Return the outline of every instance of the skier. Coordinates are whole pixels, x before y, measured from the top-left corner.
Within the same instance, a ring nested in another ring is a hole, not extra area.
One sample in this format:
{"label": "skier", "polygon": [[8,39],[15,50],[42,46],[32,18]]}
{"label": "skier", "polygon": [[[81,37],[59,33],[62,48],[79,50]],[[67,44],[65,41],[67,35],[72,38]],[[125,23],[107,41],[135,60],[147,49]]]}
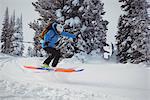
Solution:
{"label": "skier", "polygon": [[52,24],[52,26],[44,36],[44,39],[42,43],[42,47],[49,55],[49,56],[43,63],[42,67],[44,68],[48,68],[50,67],[49,65],[52,60],[53,60],[51,67],[53,67],[53,68],[57,66],[58,63],[61,56],[61,53],[59,49],[55,48],[57,45],[62,36],[64,36],[72,39],[76,39],[76,35],[68,33],[69,32],[64,32],[63,29],[64,31],[63,25],[59,24],[55,22]]}

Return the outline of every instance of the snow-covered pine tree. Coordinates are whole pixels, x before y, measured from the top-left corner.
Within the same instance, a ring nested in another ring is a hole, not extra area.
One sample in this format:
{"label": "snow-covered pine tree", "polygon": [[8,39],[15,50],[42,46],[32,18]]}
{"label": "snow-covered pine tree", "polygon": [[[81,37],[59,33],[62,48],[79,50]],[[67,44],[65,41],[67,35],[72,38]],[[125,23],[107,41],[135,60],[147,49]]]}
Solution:
{"label": "snow-covered pine tree", "polygon": [[106,34],[108,21],[104,20],[103,21],[102,15],[104,15],[105,14],[103,6],[105,4],[103,3],[99,0],[84,0],[84,10],[83,8],[84,14],[83,12],[82,19],[83,27],[85,27],[85,29],[82,33],[82,37],[85,42],[84,47],[85,51],[88,53],[89,53],[93,50],[95,50],[99,49],[99,52],[104,52],[103,48],[106,44]]}
{"label": "snow-covered pine tree", "polygon": [[13,55],[22,56],[23,54],[24,47],[23,42],[23,33],[22,20],[22,14],[20,18],[17,18],[15,27],[15,31],[13,39],[13,44],[14,48]]}
{"label": "snow-covered pine tree", "polygon": [[[35,35],[33,39],[34,41],[34,49],[33,47],[34,52],[34,56],[40,56],[38,55],[43,56],[41,51],[42,51],[40,47],[41,46],[40,41],[38,38],[39,34],[41,33],[44,26],[42,25],[44,24],[40,25],[39,22],[41,21],[35,21],[34,19],[34,22],[29,24],[30,28],[33,28],[31,29],[35,30]],[[40,53],[40,54],[39,55],[39,53]]]}
{"label": "snow-covered pine tree", "polygon": [[[62,7],[56,10],[55,15],[56,13],[56,18],[57,18],[56,20],[62,23],[63,24],[64,24],[65,31],[66,31],[73,34],[80,34],[81,32],[82,26],[82,22],[83,6],[83,0],[61,0],[61,2],[59,1],[56,6],[58,7],[62,5],[63,5]],[[82,49],[82,45],[84,42],[80,36],[80,41],[78,41],[75,43],[68,42],[66,41],[69,41],[67,40],[65,41],[62,39],[63,40],[59,42],[66,42],[68,43],[67,44],[65,47],[60,50],[63,51],[63,56],[66,57],[70,57],[74,55],[76,53],[82,51],[79,49]],[[79,43],[80,42],[80,45]]]}
{"label": "snow-covered pine tree", "polygon": [[131,24],[128,23],[131,19],[126,16],[127,15],[122,15],[121,17],[120,15],[118,26],[119,31],[118,32],[116,36],[117,48],[117,60],[122,63],[127,63],[127,60],[131,58],[130,56],[130,52],[126,52],[129,50],[130,50],[132,42],[132,40],[130,36],[130,29],[132,29],[132,28]]}
{"label": "snow-covered pine tree", "polygon": [[9,41],[10,46],[10,50],[9,48],[10,51],[10,54],[13,55],[14,49],[13,41],[14,42],[15,41],[14,36],[16,30],[15,29],[16,22],[15,17],[15,12],[14,10],[13,14],[10,19],[10,37],[9,35],[10,39],[9,37],[10,43]]}
{"label": "snow-covered pine tree", "polygon": [[[79,33],[81,28],[81,21],[80,21],[82,17],[81,16],[81,11],[79,10],[82,2],[78,0],[38,0],[37,2],[33,3],[34,8],[35,6],[35,11],[39,12],[41,18],[40,18],[32,23],[30,23],[30,27],[34,29],[36,32],[35,37],[39,34],[46,25],[51,21],[57,21],[63,24],[66,30],[67,31],[74,34]],[[67,47],[62,49],[64,50],[62,51],[68,51],[69,48]],[[73,53],[71,52],[75,50],[73,48],[70,52],[66,52],[72,55]],[[35,38],[35,40],[38,41],[37,44],[39,44],[39,41]],[[70,44],[71,48],[73,47],[71,43]]]}
{"label": "snow-covered pine tree", "polygon": [[[1,40],[2,44],[1,48],[1,52],[4,53],[14,55],[22,56],[24,48],[22,41],[23,39],[22,20],[22,15],[20,19],[18,17],[17,24],[16,22],[15,15],[15,11],[14,11],[12,16],[11,16],[9,20],[8,6],[5,13],[5,17],[2,31]],[[20,47],[20,49],[19,50],[15,48],[17,48]],[[20,34],[20,36],[18,35],[16,34]]]}
{"label": "snow-covered pine tree", "polygon": [[27,56],[32,57],[33,57],[33,52],[31,51],[33,51],[31,46],[29,46],[27,50]]}
{"label": "snow-covered pine tree", "polygon": [[148,28],[148,27],[150,23],[150,19],[149,19],[147,11],[148,7],[149,7],[147,2],[145,1],[147,0],[120,0],[118,1],[123,3],[122,7],[121,5],[122,10],[126,12],[126,14],[120,16],[118,27],[118,32],[116,36],[117,42],[117,49],[118,53],[117,54],[117,58],[119,62],[124,63],[130,62],[132,63],[149,62],[150,60],[149,56],[150,52],[150,32]]}
{"label": "snow-covered pine tree", "polygon": [[14,21],[15,15],[12,16],[10,21],[9,22],[9,17],[8,6],[6,9],[5,15],[4,22],[2,30],[1,40],[2,44],[1,48],[2,50],[1,51],[2,53],[11,54],[13,50],[12,41],[11,42],[12,38],[13,33],[12,35],[13,29],[12,28],[15,22]]}
{"label": "snow-covered pine tree", "polygon": [[18,23],[20,27],[19,26],[20,37],[21,35],[20,40],[21,40],[20,47],[20,53],[19,51],[20,56],[22,56],[24,52],[22,51],[24,51],[24,47],[25,47],[23,43],[23,22],[22,15],[21,13],[20,19],[20,23]]}
{"label": "snow-covered pine tree", "polygon": [[1,52],[4,53],[8,53],[8,46],[7,41],[8,41],[7,37],[8,35],[6,34],[9,34],[9,16],[8,7],[7,7],[5,12],[4,21],[2,25],[3,25],[1,37],[2,46],[1,47]]}
{"label": "snow-covered pine tree", "polygon": [[[77,42],[79,43],[73,44],[70,43],[62,50],[68,53],[67,56],[64,55],[66,58],[69,54],[73,56],[74,52],[79,52],[83,50],[89,53],[93,50],[100,49],[100,51],[103,51],[103,47],[106,43],[106,29],[107,31],[106,25],[109,23],[101,18],[104,13],[103,8],[103,2],[102,4],[99,0],[93,1],[95,0],[90,1],[78,0],[38,0],[37,2],[33,3],[34,8],[35,6],[35,11],[39,12],[40,16],[41,17],[37,20],[39,21],[34,21],[34,23],[30,23],[30,26],[35,26],[30,28],[32,28],[37,31],[39,31],[35,33],[41,33],[43,27],[44,27],[47,25],[49,21],[57,21],[64,24],[65,31],[67,31],[74,34],[83,33],[80,35],[80,41]],[[93,14],[88,14],[88,10],[91,13]],[[91,7],[91,11],[89,8],[87,7]],[[84,14],[85,16],[82,15]],[[92,21],[92,26],[91,24]],[[84,3],[85,1],[85,5]]]}

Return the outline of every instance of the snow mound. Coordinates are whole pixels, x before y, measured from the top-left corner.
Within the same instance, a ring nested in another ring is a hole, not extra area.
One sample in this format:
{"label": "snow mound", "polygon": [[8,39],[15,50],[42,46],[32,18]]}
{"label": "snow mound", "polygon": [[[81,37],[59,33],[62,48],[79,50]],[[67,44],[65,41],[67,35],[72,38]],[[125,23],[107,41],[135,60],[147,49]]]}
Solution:
{"label": "snow mound", "polygon": [[56,88],[47,87],[40,85],[22,84],[15,82],[11,82],[3,80],[0,80],[0,99],[3,100],[36,100],[34,99],[41,100],[131,100],[125,97],[122,97],[107,95],[103,93],[96,93],[92,91],[79,90],[75,90],[67,88],[65,88],[61,89],[56,87]]}
{"label": "snow mound", "polygon": [[[29,65],[38,66],[42,63],[45,58],[38,58],[34,57],[34,58],[13,57],[1,54],[0,55],[0,100],[57,100],[148,100],[150,89],[149,84],[149,80],[150,70],[141,64],[137,65],[131,64],[119,64],[113,63],[97,62],[101,59],[95,58],[94,54],[90,63],[90,59],[88,59],[83,63],[76,58],[68,59],[61,61],[58,66],[63,67],[73,67],[82,68],[86,69],[82,72],[76,73],[64,73],[50,72],[30,70],[23,68],[24,65]],[[96,63],[93,62],[96,61]]]}

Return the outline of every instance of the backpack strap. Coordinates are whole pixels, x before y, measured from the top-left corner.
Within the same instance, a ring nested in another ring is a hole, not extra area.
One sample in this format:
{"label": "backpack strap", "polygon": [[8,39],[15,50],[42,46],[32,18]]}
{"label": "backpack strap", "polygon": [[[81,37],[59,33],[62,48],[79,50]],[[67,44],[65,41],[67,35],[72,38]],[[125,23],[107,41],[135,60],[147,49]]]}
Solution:
{"label": "backpack strap", "polygon": [[44,39],[45,34],[49,31],[52,27],[53,22],[49,22],[48,25],[47,25],[39,36],[39,40]]}

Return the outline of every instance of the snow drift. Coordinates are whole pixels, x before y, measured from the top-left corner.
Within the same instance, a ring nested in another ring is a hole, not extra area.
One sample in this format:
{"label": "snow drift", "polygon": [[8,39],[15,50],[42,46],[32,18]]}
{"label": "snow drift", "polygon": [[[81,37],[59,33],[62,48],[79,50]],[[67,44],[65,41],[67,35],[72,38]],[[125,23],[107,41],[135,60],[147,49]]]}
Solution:
{"label": "snow drift", "polygon": [[88,61],[87,59],[85,63],[82,63],[78,60],[74,58],[64,60],[57,66],[62,67],[69,67],[84,68],[85,70],[79,73],[64,73],[50,72],[30,70],[24,69],[22,65],[32,65],[39,66],[44,59],[45,58],[29,58],[13,57],[2,54],[0,54],[0,100],[34,100],[38,99],[43,100],[149,100],[150,87],[149,85],[150,81],[149,80],[150,70],[142,64],[137,65],[129,64],[118,64],[110,62],[111,63],[106,63],[99,59],[91,59]]}

